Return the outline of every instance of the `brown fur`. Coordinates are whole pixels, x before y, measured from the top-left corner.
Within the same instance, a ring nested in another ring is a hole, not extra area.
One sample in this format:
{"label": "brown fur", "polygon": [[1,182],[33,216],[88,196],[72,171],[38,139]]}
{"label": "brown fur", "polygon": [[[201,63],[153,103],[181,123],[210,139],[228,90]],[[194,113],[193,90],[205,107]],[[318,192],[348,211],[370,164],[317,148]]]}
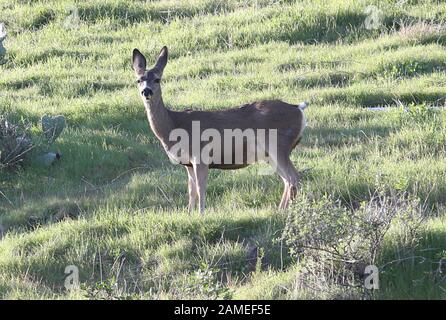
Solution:
{"label": "brown fur", "polygon": [[[176,141],[169,141],[169,133],[174,129],[181,128],[190,133],[192,129],[192,121],[199,121],[201,131],[210,128],[215,129],[223,136],[224,129],[264,129],[277,129],[277,159],[273,160],[277,162],[278,172],[286,184],[280,207],[285,208],[290,200],[294,197],[297,186],[298,174],[289,158],[291,152],[299,142],[305,122],[302,110],[295,105],[289,104],[279,100],[265,100],[230,109],[218,111],[173,111],[166,108],[163,102],[160,84],[158,80],[161,79],[164,68],[167,63],[167,48],[163,47],[154,67],[150,70],[146,70],[146,61],[143,55],[135,48],[133,55],[133,65],[136,75],[140,82],[139,86],[146,110],[151,129],[160,141],[167,152]],[[189,162],[184,164],[187,168],[189,179],[189,208],[193,207],[197,194],[200,200],[200,211],[204,211],[204,191],[206,187],[207,172],[208,168],[227,169],[238,169],[250,165],[247,161],[247,142],[244,141],[243,151],[232,149],[233,162],[226,164],[222,160],[220,164],[214,163],[207,165],[194,163],[192,149],[190,147]],[[240,164],[234,164],[235,154],[242,151],[244,162]],[[144,92],[147,88],[153,93],[148,100],[144,97]],[[202,146],[209,142],[201,142]]]}
{"label": "brown fur", "polygon": [[[194,111],[180,112],[168,110],[169,115],[173,121],[173,127],[185,129],[187,132],[191,132],[192,121],[200,121],[200,128],[203,130],[210,128],[216,129],[223,136],[224,129],[241,129],[242,131],[246,129],[276,129],[278,134],[279,148],[286,149],[289,154],[297,144],[298,136],[302,121],[302,111],[295,106],[278,100],[273,100],[269,101],[260,101],[241,107],[218,111]],[[243,158],[244,160],[243,164],[237,165],[234,158],[231,164],[225,164],[222,158],[219,165],[211,163],[210,168],[225,169],[239,169],[247,166],[246,144],[243,149],[244,154]],[[203,145],[208,142],[202,142]]]}

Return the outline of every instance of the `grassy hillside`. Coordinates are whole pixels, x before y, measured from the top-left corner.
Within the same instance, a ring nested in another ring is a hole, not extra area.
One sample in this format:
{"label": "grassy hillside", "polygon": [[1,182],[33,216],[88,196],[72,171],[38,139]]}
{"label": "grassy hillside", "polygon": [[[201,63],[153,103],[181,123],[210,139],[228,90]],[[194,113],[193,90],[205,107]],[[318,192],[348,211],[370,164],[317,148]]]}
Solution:
{"label": "grassy hillside", "polygon": [[[444,110],[446,95],[446,5],[440,1],[352,1],[307,1],[238,0],[138,1],[118,0],[96,1],[48,1],[0,0],[0,21],[5,23],[9,35],[5,42],[8,62],[0,67],[0,110],[15,122],[25,119],[33,124],[32,132],[39,133],[41,115],[64,114],[68,126],[52,149],[61,151],[63,159],[46,168],[30,157],[21,169],[0,171],[0,224],[5,233],[0,242],[0,298],[209,298],[322,298],[359,297],[355,295],[321,292],[296,284],[302,266],[279,239],[286,223],[286,214],[277,210],[283,186],[278,176],[257,174],[261,164],[234,172],[210,171],[206,215],[187,214],[186,170],[170,163],[149,128],[130,64],[132,49],[136,47],[153,59],[163,45],[169,46],[170,56],[162,84],[165,103],[175,111],[187,108],[216,110],[262,99],[278,98],[292,103],[308,100],[311,106],[306,110],[308,126],[292,160],[303,174],[299,199],[320,199],[327,195],[354,209],[378,192],[400,192],[419,199],[424,205],[425,217],[417,244],[403,248],[397,235],[401,227],[397,222],[385,238],[379,259],[380,287],[371,298],[446,298],[446,285],[439,262],[446,257],[446,114]],[[65,269],[69,264],[79,267],[81,290],[64,290]],[[366,29],[366,7],[372,3],[382,11],[377,29]],[[385,112],[368,108],[384,105]]]}

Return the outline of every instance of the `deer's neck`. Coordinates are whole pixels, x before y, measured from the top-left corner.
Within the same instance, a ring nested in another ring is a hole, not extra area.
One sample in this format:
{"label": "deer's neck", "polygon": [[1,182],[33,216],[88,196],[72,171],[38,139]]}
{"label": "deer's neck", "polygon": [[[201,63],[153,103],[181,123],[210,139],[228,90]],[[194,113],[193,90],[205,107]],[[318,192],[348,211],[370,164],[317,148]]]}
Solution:
{"label": "deer's neck", "polygon": [[160,141],[165,149],[170,147],[172,143],[169,139],[170,132],[174,129],[174,124],[169,111],[165,106],[163,102],[161,91],[158,96],[154,96],[148,101],[144,102],[149,123],[152,130],[156,136]]}

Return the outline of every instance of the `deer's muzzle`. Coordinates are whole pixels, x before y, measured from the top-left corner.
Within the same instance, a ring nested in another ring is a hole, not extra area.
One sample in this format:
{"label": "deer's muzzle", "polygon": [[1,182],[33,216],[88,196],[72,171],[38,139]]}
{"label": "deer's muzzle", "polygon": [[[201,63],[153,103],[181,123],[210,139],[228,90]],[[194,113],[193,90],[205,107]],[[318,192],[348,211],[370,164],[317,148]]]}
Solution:
{"label": "deer's muzzle", "polygon": [[141,93],[144,97],[148,98],[153,95],[153,91],[149,88],[147,87],[143,89]]}

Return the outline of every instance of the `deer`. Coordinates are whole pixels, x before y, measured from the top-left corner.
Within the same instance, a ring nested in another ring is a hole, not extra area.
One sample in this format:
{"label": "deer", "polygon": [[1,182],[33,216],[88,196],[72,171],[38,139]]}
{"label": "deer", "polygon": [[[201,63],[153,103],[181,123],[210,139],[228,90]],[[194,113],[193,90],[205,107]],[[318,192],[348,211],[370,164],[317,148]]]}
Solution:
{"label": "deer", "polygon": [[[306,101],[295,105],[278,100],[263,100],[228,109],[207,111],[193,110],[175,111],[166,107],[162,97],[161,82],[164,70],[168,61],[168,48],[163,46],[152,68],[147,68],[147,61],[144,55],[137,49],[133,49],[132,63],[140,96],[144,104],[150,128],[161,144],[170,159],[178,159],[178,155],[172,152],[173,147],[177,141],[172,141],[171,132],[180,129],[191,135],[194,122],[201,125],[200,130],[211,129],[223,135],[226,130],[274,130],[276,134],[275,152],[271,152],[271,147],[265,143],[261,144],[264,150],[264,156],[251,156],[255,149],[260,146],[260,139],[257,134],[255,140],[244,139],[241,145],[226,148],[222,154],[216,157],[222,161],[200,161],[201,152],[204,147],[204,142],[200,142],[197,148],[186,148],[188,152],[182,152],[181,161],[174,162],[183,165],[186,169],[188,177],[188,194],[189,198],[188,209],[189,213],[195,209],[198,200],[200,214],[204,213],[206,192],[209,169],[236,170],[266,159],[282,179],[284,184],[283,194],[278,209],[287,209],[291,200],[295,199],[298,189],[299,175],[290,158],[292,150],[299,144],[306,125],[306,121],[303,110],[309,105]],[[243,154],[242,161],[235,162],[234,157]]]}

